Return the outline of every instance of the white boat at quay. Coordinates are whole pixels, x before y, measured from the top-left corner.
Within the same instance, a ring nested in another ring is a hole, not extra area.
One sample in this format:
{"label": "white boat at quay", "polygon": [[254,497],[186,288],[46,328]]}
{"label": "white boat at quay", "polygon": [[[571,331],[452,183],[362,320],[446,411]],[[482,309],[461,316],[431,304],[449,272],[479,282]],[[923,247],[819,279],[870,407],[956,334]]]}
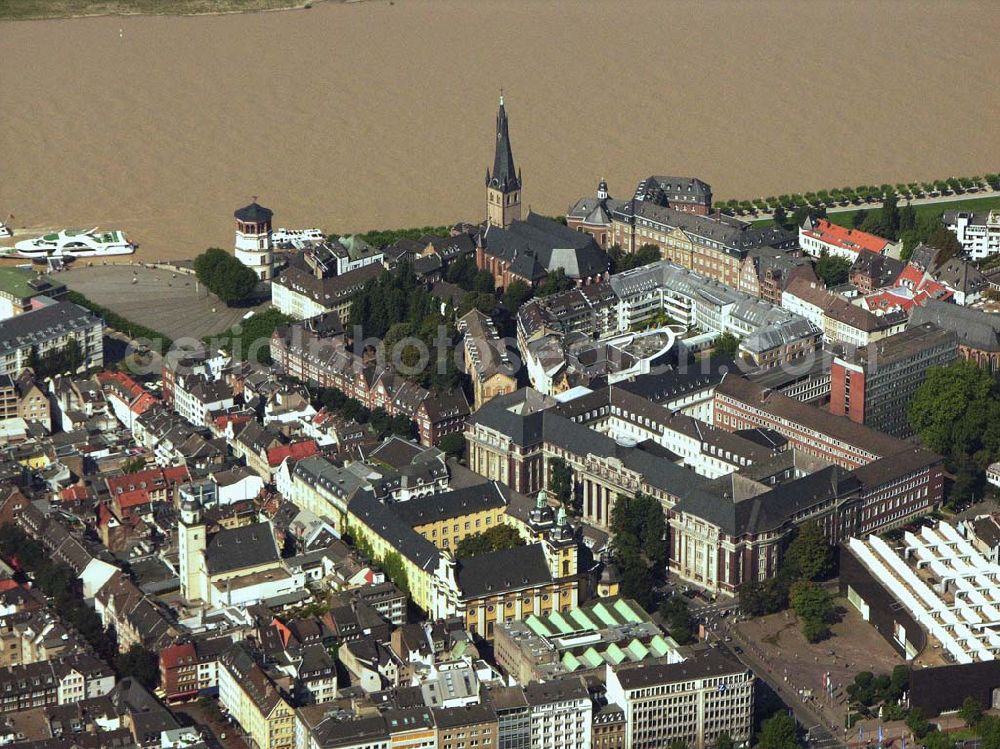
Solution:
{"label": "white boat at quay", "polygon": [[319,228],[297,229],[278,228],[272,232],[271,240],[274,246],[279,248],[288,246],[301,250],[308,246],[315,244],[319,244],[326,241],[326,236]]}
{"label": "white boat at quay", "polygon": [[90,231],[66,229],[29,240],[24,240],[15,244],[11,255],[32,260],[45,261],[53,259],[70,260],[83,257],[101,257],[132,254],[136,251],[136,245],[130,241],[122,231],[116,230],[98,232],[96,227]]}

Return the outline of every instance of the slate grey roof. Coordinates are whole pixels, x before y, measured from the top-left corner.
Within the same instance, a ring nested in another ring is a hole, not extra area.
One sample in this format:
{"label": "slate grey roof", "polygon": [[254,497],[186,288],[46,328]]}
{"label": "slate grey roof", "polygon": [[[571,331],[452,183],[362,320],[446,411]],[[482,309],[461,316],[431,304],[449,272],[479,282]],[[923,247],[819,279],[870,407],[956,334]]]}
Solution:
{"label": "slate grey roof", "polygon": [[626,201],[610,198],[582,197],[567,211],[567,218],[572,218],[592,226],[610,226],[612,213],[617,210],[621,210]]}
{"label": "slate grey roof", "polygon": [[782,420],[819,433],[866,451],[879,457],[885,457],[901,452],[908,444],[897,438],[850,420],[845,417],[833,415],[827,410],[799,401],[732,373],[723,379],[716,390],[716,395],[747,404]]}
{"label": "slate grey roof", "polygon": [[895,258],[868,250],[862,250],[855,259],[849,271],[851,276],[858,273],[872,277],[873,288],[879,288],[892,285],[905,267],[905,263]]}
{"label": "slate grey roof", "polygon": [[108,696],[120,715],[129,715],[133,724],[132,729],[141,745],[146,747],[151,743],[158,743],[162,732],[179,728],[180,724],[171,712],[147,689],[131,676],[120,680]]}
{"label": "slate grey roof", "polygon": [[56,302],[56,303],[0,321],[0,356],[32,345],[36,345],[72,332],[85,331],[100,323],[100,319],[84,308],[71,302]]}
{"label": "slate grey roof", "polygon": [[810,508],[850,494],[860,487],[858,480],[846,470],[836,466],[830,466],[819,471],[752,496],[740,495],[740,488],[733,487],[733,482],[739,482],[742,478],[735,474],[727,475],[713,481],[709,487],[695,491],[678,502],[674,510],[701,518],[718,527],[729,536],[755,535],[780,528],[794,516]]}
{"label": "slate grey roof", "polygon": [[758,354],[805,339],[816,338],[817,344],[822,332],[806,319],[795,314],[790,319],[775,324],[773,323],[761,328],[741,341],[741,347],[747,351]]}
{"label": "slate grey roof", "polygon": [[941,328],[955,332],[960,345],[987,352],[1000,352],[1000,315],[987,313],[979,310],[929,299],[924,305],[913,309],[909,322],[908,327],[918,326],[930,321]]}
{"label": "slate grey roof", "polygon": [[432,543],[415,531],[394,512],[394,508],[377,499],[371,490],[357,491],[348,504],[348,511],[384,539],[403,556],[410,560],[421,569],[429,570],[436,567],[441,553]]}
{"label": "slate grey roof", "polygon": [[373,263],[341,275],[324,278],[319,278],[303,268],[292,266],[285,269],[274,281],[296,293],[307,296],[318,304],[328,308],[347,299],[357,292],[365,283],[379,275],[384,270],[380,264]]}
{"label": "slate grey roof", "polygon": [[370,482],[353,472],[332,463],[328,460],[320,456],[313,456],[298,461],[293,469],[293,474],[304,481],[317,487],[326,493],[345,500],[358,490],[362,488],[370,488]]}
{"label": "slate grey roof", "polygon": [[716,357],[686,364],[685,368],[669,368],[659,372],[636,376],[632,379],[616,383],[616,387],[657,403],[675,399],[688,393],[715,387],[722,380],[724,373],[736,369],[736,363],[730,358]]}
{"label": "slate grey roof", "polygon": [[648,687],[706,677],[745,673],[747,669],[742,663],[718,648],[711,648],[701,651],[696,651],[687,659],[678,663],[651,664],[633,665],[623,664],[615,669],[616,675],[623,688],[627,690],[640,689]]}
{"label": "slate grey roof", "polygon": [[429,449],[397,435],[391,435],[367,455],[368,459],[374,459],[398,469],[410,464],[420,455]]}
{"label": "slate grey roof", "polygon": [[392,509],[398,517],[411,526],[417,526],[438,520],[458,517],[470,513],[502,508],[507,505],[507,488],[495,481],[484,483],[433,495],[415,498],[395,504]]}
{"label": "slate grey roof", "polygon": [[580,456],[592,455],[604,458],[617,458],[628,468],[641,474],[649,484],[675,496],[683,496],[708,481],[693,471],[662,459],[638,447],[624,447],[606,435],[562,415],[561,409],[516,413],[513,409],[530,393],[540,396],[536,391],[525,389],[509,395],[492,399],[469,418],[472,424],[480,423],[511,438],[514,443],[522,447],[538,446],[543,442],[554,445]]}
{"label": "slate grey roof", "polygon": [[583,681],[578,677],[574,677],[541,682],[531,682],[524,687],[524,695],[529,705],[534,706],[539,706],[559,702],[588,699],[589,693]]}
{"label": "slate grey roof", "polygon": [[686,204],[699,204],[710,205],[712,195],[710,186],[697,178],[660,175],[653,175],[643,180],[638,184],[634,197],[637,201],[649,201],[664,205],[671,203]]}
{"label": "slate grey roof", "polygon": [[211,537],[206,548],[205,555],[207,570],[213,575],[279,561],[279,554],[271,527],[268,522],[259,522],[237,528],[220,530]]}
{"label": "slate grey roof", "polygon": [[244,207],[237,209],[234,213],[234,217],[241,221],[248,222],[263,223],[270,222],[273,216],[273,211],[260,205],[256,201]]}
{"label": "slate grey roof", "polygon": [[951,226],[957,223],[958,218],[967,218],[970,225],[986,226],[991,212],[985,211],[980,212],[960,211],[947,211],[943,213],[942,222],[946,225]]}
{"label": "slate grey roof", "polygon": [[450,729],[465,726],[470,726],[485,723],[494,722],[498,719],[495,712],[489,705],[479,704],[468,705],[448,708],[432,708],[435,723],[438,729]]}
{"label": "slate grey roof", "polygon": [[542,274],[562,268],[569,278],[579,279],[607,272],[610,262],[609,257],[589,234],[574,231],[557,222],[529,212],[525,221],[513,221],[509,228],[489,226],[482,236],[486,251],[511,263],[511,271],[530,279],[538,278],[540,269]]}
{"label": "slate grey roof", "polygon": [[524,446],[536,444],[541,440],[542,430],[542,409],[555,405],[556,400],[528,388],[524,388],[513,393],[492,398],[470,417],[470,424],[480,423],[510,438],[515,445]]}
{"label": "slate grey roof", "polygon": [[511,591],[515,591],[552,582],[552,577],[541,543],[516,547],[459,560],[456,569],[456,580],[461,596],[466,599],[475,598]]}
{"label": "slate grey roof", "polygon": [[933,278],[958,291],[968,294],[975,294],[980,293],[989,287],[989,283],[985,275],[974,265],[963,258],[954,257],[947,260],[932,271]]}
{"label": "slate grey roof", "polygon": [[428,244],[433,248],[434,252],[438,255],[446,262],[465,254],[471,253],[475,251],[475,244],[471,236],[465,233],[461,233],[454,236],[433,238]]}
{"label": "slate grey roof", "polygon": [[515,190],[520,188],[520,175],[516,173],[510,141],[508,120],[502,96],[501,97],[497,117],[495,154],[492,175],[487,171],[487,185],[507,192]]}
{"label": "slate grey roof", "polygon": [[388,741],[389,735],[384,716],[380,715],[357,717],[340,720],[335,717],[329,717],[322,721],[312,732],[312,736],[318,746],[322,749],[334,749],[338,747],[354,747],[364,742]]}
{"label": "slate grey roof", "polygon": [[420,404],[432,424],[436,424],[450,419],[468,416],[470,412],[467,400],[461,387],[452,391],[435,393],[422,400]]}
{"label": "slate grey roof", "polygon": [[710,216],[691,213],[667,207],[648,201],[632,200],[614,215],[631,224],[648,223],[664,227],[680,229],[703,244],[717,245],[730,253],[741,257],[755,247],[792,247],[797,241],[797,237],[789,231],[775,227],[753,227],[747,223],[728,216]]}

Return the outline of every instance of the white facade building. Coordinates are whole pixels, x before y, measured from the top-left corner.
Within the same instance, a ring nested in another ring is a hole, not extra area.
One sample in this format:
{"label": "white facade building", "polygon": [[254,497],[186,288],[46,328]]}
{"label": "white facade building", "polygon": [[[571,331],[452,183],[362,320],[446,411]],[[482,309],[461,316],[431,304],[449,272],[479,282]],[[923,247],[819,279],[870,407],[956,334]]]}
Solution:
{"label": "white facade building", "polygon": [[625,745],[634,749],[661,749],[678,740],[692,749],[705,749],[714,745],[720,733],[728,733],[738,747],[750,741],[753,715],[753,674],[740,663],[716,650],[707,650],[679,663],[606,666],[607,699],[624,710],[626,718]]}
{"label": "white facade building", "polygon": [[569,679],[527,684],[525,693],[529,706],[531,745],[532,749],[590,749],[591,745],[593,704],[582,681]]}
{"label": "white facade building", "polygon": [[325,313],[329,310],[302,290],[297,289],[287,283],[273,283],[271,290],[272,297],[271,299],[273,306],[283,313],[297,319],[308,319]]}
{"label": "white facade building", "polygon": [[68,302],[55,302],[34,310],[14,317],[0,323],[0,375],[7,374],[15,376],[30,365],[32,357],[40,357],[66,349],[74,341],[81,356],[79,370],[103,367],[103,321],[79,305]]}
{"label": "white facade building", "polygon": [[948,229],[955,234],[967,255],[974,260],[978,260],[1000,253],[1000,210],[992,210],[988,212],[978,213],[958,211],[946,212],[943,217],[944,222]]}

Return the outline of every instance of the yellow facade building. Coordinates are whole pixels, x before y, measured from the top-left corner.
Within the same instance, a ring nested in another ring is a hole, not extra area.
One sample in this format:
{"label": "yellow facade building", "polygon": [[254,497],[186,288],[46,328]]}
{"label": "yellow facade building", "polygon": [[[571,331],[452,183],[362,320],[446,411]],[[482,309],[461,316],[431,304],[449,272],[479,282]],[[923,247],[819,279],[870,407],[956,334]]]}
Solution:
{"label": "yellow facade building", "polygon": [[256,663],[246,649],[238,644],[222,655],[219,662],[219,701],[233,720],[239,724],[254,749],[291,749],[295,743],[295,712],[279,688]]}

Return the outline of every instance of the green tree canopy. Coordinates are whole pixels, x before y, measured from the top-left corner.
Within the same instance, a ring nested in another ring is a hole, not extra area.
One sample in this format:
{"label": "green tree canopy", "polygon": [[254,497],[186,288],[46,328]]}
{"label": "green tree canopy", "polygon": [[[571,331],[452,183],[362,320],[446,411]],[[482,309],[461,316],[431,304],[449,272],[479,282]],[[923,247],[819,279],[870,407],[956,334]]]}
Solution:
{"label": "green tree canopy", "polygon": [[199,280],[227,306],[235,306],[248,301],[252,297],[258,281],[254,272],[242,263],[233,255],[219,248],[210,248],[194,259],[194,269]]}
{"label": "green tree canopy", "polygon": [[967,696],[963,702],[958,713],[960,718],[970,727],[976,725],[981,719],[983,715],[983,706],[977,699],[971,696]]}
{"label": "green tree canopy", "polygon": [[950,457],[953,465],[962,466],[964,461],[972,461],[965,467],[971,471],[984,469],[1000,451],[1000,391],[996,381],[988,372],[967,361],[960,361],[946,367],[932,367],[910,402],[908,416],[910,425],[926,447]]}
{"label": "green tree canopy", "polygon": [[466,442],[465,438],[461,432],[452,432],[442,437],[438,445],[440,449],[452,457],[459,458],[464,454]]}
{"label": "green tree canopy", "polygon": [[75,373],[85,360],[82,348],[76,338],[71,338],[63,347],[56,349],[51,349],[39,357],[36,348],[32,347],[29,354],[28,365],[38,378],[45,378],[64,373]]}
{"label": "green tree canopy", "polygon": [[554,272],[548,273],[536,289],[536,296],[542,297],[552,295],[573,288],[575,284],[572,279],[566,276],[565,271],[561,268],[557,268]]}
{"label": "green tree canopy", "polygon": [[[423,386],[436,390],[445,390],[457,387],[459,379],[454,357],[450,355],[450,344],[456,334],[452,320],[442,313],[440,302],[417,280],[410,263],[401,263],[395,272],[384,273],[368,281],[353,298],[349,322],[352,327],[360,326],[362,337],[382,339],[392,330],[397,341],[410,335],[420,340],[429,356],[426,366],[414,373],[403,371],[405,376]],[[402,350],[404,366],[413,367],[420,359],[417,346],[407,346]],[[471,306],[476,306],[481,298],[473,294]],[[495,305],[495,299],[487,294],[489,306]]]}
{"label": "green tree canopy", "polygon": [[848,280],[851,262],[844,258],[827,254],[823,254],[816,263],[815,269],[818,276],[828,287],[835,286],[844,283]]}
{"label": "green tree canopy", "polygon": [[276,328],[293,322],[293,318],[282,313],[277,308],[268,308],[242,320],[235,326],[220,334],[206,337],[206,341],[213,346],[227,351],[237,360],[244,361],[249,360],[262,364],[270,364],[272,360],[270,348],[270,340]]}
{"label": "green tree canopy", "polygon": [[834,613],[833,596],[819,585],[804,580],[800,580],[792,585],[790,592],[790,602],[793,609],[803,622],[803,632],[809,642],[817,642],[829,636],[828,624]]}
{"label": "green tree canopy", "polygon": [[718,355],[735,359],[739,351],[740,339],[729,331],[725,331],[714,341],[714,352]]}
{"label": "green tree canopy", "polygon": [[922,709],[918,707],[914,707],[909,712],[906,718],[905,722],[907,726],[914,734],[917,738],[921,738],[927,734],[930,729],[930,724]]}
{"label": "green tree canopy", "polygon": [[622,594],[637,601],[645,608],[650,609],[654,605],[653,584],[665,576],[667,551],[665,518],[662,507],[657,499],[640,493],[633,497],[621,496],[615,502],[611,515],[611,528],[614,535],[613,548],[621,573],[621,584]]}
{"label": "green tree canopy", "polygon": [[661,602],[658,612],[665,623],[671,636],[680,645],[686,645],[694,640],[694,621],[690,613],[687,600],[681,595],[675,594]]}
{"label": "green tree canopy", "polygon": [[982,740],[981,749],[1000,749],[1000,718],[990,715],[984,715],[976,727],[976,731]]}
{"label": "green tree canopy", "polygon": [[792,574],[796,577],[812,581],[824,578],[833,572],[834,567],[833,550],[819,525],[814,522],[807,522],[799,527],[785,554],[785,560]]}
{"label": "green tree canopy", "polygon": [[574,485],[572,472],[565,460],[557,457],[549,460],[550,476],[548,486],[548,490],[553,493],[559,502],[566,506],[574,505]]}
{"label": "green tree canopy", "polygon": [[158,655],[148,650],[139,644],[133,644],[129,650],[118,655],[114,662],[115,667],[121,677],[132,677],[144,686],[152,690],[158,686],[160,678]]}
{"label": "green tree canopy", "polygon": [[515,280],[507,286],[503,296],[503,303],[507,310],[512,314],[516,314],[519,308],[533,296],[533,290],[528,284],[520,280]]}
{"label": "green tree canopy", "polygon": [[939,731],[934,731],[924,736],[922,740],[925,749],[954,749],[956,745],[956,739],[946,733]]}
{"label": "green tree canopy", "polygon": [[955,234],[939,223],[923,242],[929,246],[938,250],[937,262],[941,263],[961,253],[963,249]]}
{"label": "green tree canopy", "polygon": [[781,710],[762,723],[758,738],[757,749],[798,749],[802,746],[797,737],[797,726],[795,720],[785,711]]}
{"label": "green tree canopy", "polygon": [[473,557],[488,553],[512,548],[525,545],[525,541],[513,526],[504,523],[490,528],[482,532],[463,538],[455,548],[455,555],[456,559]]}

